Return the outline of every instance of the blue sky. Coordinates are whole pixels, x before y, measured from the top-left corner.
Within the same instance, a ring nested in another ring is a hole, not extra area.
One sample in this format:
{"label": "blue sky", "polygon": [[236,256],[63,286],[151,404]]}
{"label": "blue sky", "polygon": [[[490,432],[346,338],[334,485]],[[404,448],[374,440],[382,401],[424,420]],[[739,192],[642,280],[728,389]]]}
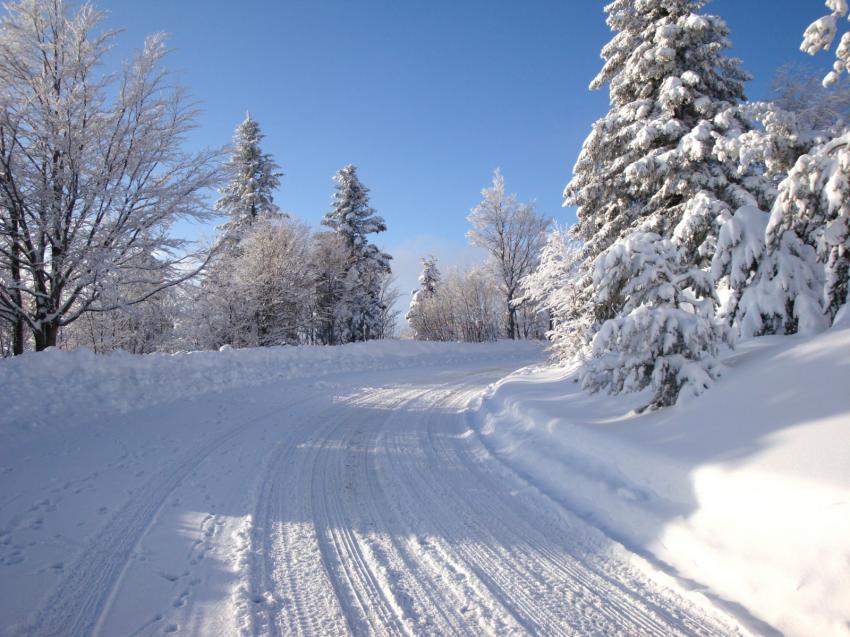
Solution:
{"label": "blue sky", "polygon": [[[362,181],[371,188],[373,205],[386,218],[389,230],[376,241],[395,255],[400,287],[406,291],[415,284],[419,255],[432,251],[445,264],[475,258],[465,246],[466,216],[497,166],[504,172],[508,188],[524,199],[536,199],[540,210],[567,225],[575,219],[572,211],[561,208],[561,193],[590,124],[607,111],[607,92],[588,92],[587,85],[600,67],[599,51],[611,35],[604,22],[603,3],[590,0],[436,0],[421,2],[378,0],[278,0],[274,1],[96,0],[97,6],[109,12],[107,25],[124,28],[117,53],[124,56],[153,31],[166,31],[173,51],[168,63],[201,106],[200,126],[189,142],[196,147],[228,144],[235,126],[249,109],[266,133],[265,149],[274,155],[286,174],[276,200],[283,209],[315,225],[329,206],[334,171],[349,162],[358,165]],[[755,77],[748,90],[749,98],[764,98],[772,73],[783,63],[798,61],[825,67],[832,61],[826,53],[813,60],[797,50],[804,26],[827,11],[818,0],[714,0],[707,9],[727,19],[736,54]],[[198,234],[180,226],[179,232]]]}

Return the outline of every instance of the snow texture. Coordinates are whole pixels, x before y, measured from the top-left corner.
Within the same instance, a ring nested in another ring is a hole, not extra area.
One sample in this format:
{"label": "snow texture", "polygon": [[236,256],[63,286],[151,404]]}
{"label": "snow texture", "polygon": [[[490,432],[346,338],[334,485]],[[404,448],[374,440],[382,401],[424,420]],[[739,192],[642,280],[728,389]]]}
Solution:
{"label": "snow texture", "polygon": [[729,371],[710,393],[673,408],[637,415],[633,411],[647,396],[595,397],[579,391],[574,368],[527,369],[497,383],[484,399],[474,421],[487,447],[536,487],[695,590],[699,590],[734,613],[756,634],[793,636],[850,636],[850,541],[850,446],[846,443],[850,414],[846,369],[850,350],[850,315],[845,307],[832,329],[813,337],[768,337],[752,339],[722,357]]}
{"label": "snow texture", "polygon": [[[50,411],[50,426],[29,431],[26,438],[4,435],[27,423],[18,407],[27,397],[16,384],[12,407],[19,417],[4,420],[0,466],[0,633],[11,635],[345,635],[519,635],[524,634],[747,635],[738,620],[702,594],[690,590],[539,491],[488,453],[469,424],[467,406],[491,383],[517,367],[540,359],[540,349],[526,343],[472,346],[407,342],[371,342],[347,347],[222,352],[165,357],[94,356],[53,352],[0,362],[5,379],[23,376],[26,386],[57,387],[38,404],[64,403],[66,411]],[[150,407],[137,401],[162,389],[173,401]],[[99,415],[106,406],[138,406],[124,414]],[[265,385],[245,384],[261,375]]]}

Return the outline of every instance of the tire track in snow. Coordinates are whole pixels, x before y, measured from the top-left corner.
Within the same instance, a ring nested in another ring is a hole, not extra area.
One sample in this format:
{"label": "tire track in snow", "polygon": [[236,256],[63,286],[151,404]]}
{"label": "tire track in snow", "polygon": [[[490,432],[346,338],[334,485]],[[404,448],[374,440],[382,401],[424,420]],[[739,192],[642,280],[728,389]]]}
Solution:
{"label": "tire track in snow", "polygon": [[260,588],[275,599],[253,634],[364,634],[387,635],[550,634],[733,635],[739,628],[714,609],[706,609],[660,586],[631,564],[624,548],[618,553],[598,530],[547,501],[530,496],[531,486],[502,468],[467,430],[461,409],[484,386],[480,376],[440,383],[387,386],[308,416],[293,442],[283,446],[268,470],[257,512]]}
{"label": "tire track in snow", "polygon": [[133,493],[129,501],[112,516],[88,541],[63,579],[51,593],[27,630],[29,634],[39,637],[58,635],[78,636],[96,634],[101,620],[109,608],[113,595],[134,552],[169,497],[180,485],[207,457],[232,439],[249,430],[251,426],[280,410],[285,403],[233,427],[203,444],[195,452],[185,456],[159,473],[155,478]]}
{"label": "tire track in snow", "polygon": [[321,449],[313,442],[317,434],[328,427],[327,414],[338,408],[333,406],[314,413],[298,416],[287,436],[279,441],[263,471],[263,477],[257,490],[252,523],[249,574],[247,587],[252,635],[280,635],[343,634],[348,631],[348,625],[322,560],[317,537],[312,521],[310,469]]}
{"label": "tire track in snow", "polygon": [[[398,428],[386,427],[380,443],[390,447],[389,458],[398,458],[412,445],[427,452],[418,475],[409,475],[416,463],[398,463],[385,479],[385,485],[397,493],[386,502],[413,502],[422,522],[434,528],[435,539],[444,553],[463,563],[511,612],[529,633],[568,634],[595,632],[635,634],[730,634],[732,625],[707,618],[705,611],[672,594],[657,595],[665,607],[653,602],[653,590],[658,588],[614,556],[585,538],[599,532],[573,519],[571,528],[580,532],[578,541],[564,532],[562,520],[553,520],[543,509],[527,507],[505,489],[512,486],[511,476],[492,476],[482,469],[482,460],[467,449],[467,441],[459,435],[463,429],[434,432],[438,409],[464,405],[470,392],[454,390],[454,396],[434,402],[419,424],[426,426],[417,441],[392,439]],[[601,562],[618,564],[613,576],[624,579],[622,583],[584,558],[594,554]],[[671,614],[662,609],[667,606],[683,609]],[[462,424],[460,413],[453,422]],[[408,422],[404,436],[413,428]]]}

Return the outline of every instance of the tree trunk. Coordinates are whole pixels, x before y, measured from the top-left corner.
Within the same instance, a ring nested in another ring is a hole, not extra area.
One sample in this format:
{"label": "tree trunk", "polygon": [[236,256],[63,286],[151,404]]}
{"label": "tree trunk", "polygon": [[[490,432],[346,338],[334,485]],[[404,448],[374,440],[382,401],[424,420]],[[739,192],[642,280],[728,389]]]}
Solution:
{"label": "tree trunk", "polygon": [[516,313],[516,309],[512,305],[510,298],[508,301],[508,335],[510,339],[515,340],[517,337]]}
{"label": "tree trunk", "polygon": [[14,357],[24,353],[25,333],[24,321],[20,318],[17,318],[13,324],[12,328],[13,332],[13,347],[12,351]]}
{"label": "tree trunk", "polygon": [[59,327],[58,322],[52,322],[47,324],[43,324],[41,329],[33,332],[35,343],[35,351],[43,351],[47,348],[56,346]]}

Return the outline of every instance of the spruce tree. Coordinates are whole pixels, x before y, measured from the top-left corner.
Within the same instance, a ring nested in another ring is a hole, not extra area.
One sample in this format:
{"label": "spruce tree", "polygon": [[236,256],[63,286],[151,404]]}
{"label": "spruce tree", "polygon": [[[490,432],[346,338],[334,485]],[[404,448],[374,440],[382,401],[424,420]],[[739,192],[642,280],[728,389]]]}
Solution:
{"label": "spruce tree", "polygon": [[337,342],[362,341],[378,337],[381,333],[381,315],[385,308],[381,299],[381,288],[385,278],[391,274],[390,262],[391,257],[369,241],[369,235],[385,231],[386,223],[369,204],[368,189],[359,181],[355,166],[349,164],[335,174],[336,190],[333,199],[333,209],[323,217],[322,224],[330,228],[343,240],[348,252],[348,268],[344,281],[343,289],[335,300],[333,313],[335,317]]}
{"label": "spruce tree", "polygon": [[699,14],[704,0],[615,0],[606,7],[608,25],[617,33],[601,52],[606,64],[590,85],[592,89],[609,86],[611,108],[607,115],[594,124],[574,169],[574,176],[565,189],[565,204],[578,206],[578,222],[572,234],[585,243],[585,255],[591,260],[617,241],[636,231],[651,231],[675,241],[690,263],[706,265],[712,256],[719,218],[729,215],[741,205],[763,205],[768,184],[754,170],[740,174],[737,163],[715,152],[716,139],[738,136],[751,126],[737,107],[744,98],[744,82],[749,78],[735,58],[722,56],[721,51],[730,46],[727,24],[717,16]]}
{"label": "spruce tree", "polygon": [[259,218],[280,215],[279,207],[275,205],[273,192],[279,187],[281,175],[280,168],[270,154],[263,153],[260,144],[264,136],[261,132],[259,124],[251,117],[250,113],[246,113],[246,119],[236,127],[233,140],[233,151],[226,167],[230,180],[221,192],[221,197],[216,204],[216,209],[229,216],[230,220],[224,226],[225,236],[236,242],[246,227],[250,226]]}
{"label": "spruce tree", "polygon": [[702,393],[719,375],[721,367],[716,358],[720,345],[728,339],[728,331],[713,317],[716,299],[711,278],[706,272],[687,264],[681,251],[673,242],[656,234],[637,232],[611,246],[596,259],[592,274],[595,302],[602,305],[609,304],[622,308],[620,315],[604,322],[593,338],[588,359],[580,371],[583,387],[592,391],[606,390],[610,393],[632,392],[651,387],[654,395],[647,407],[651,409],[675,404],[683,391],[693,396]]}

